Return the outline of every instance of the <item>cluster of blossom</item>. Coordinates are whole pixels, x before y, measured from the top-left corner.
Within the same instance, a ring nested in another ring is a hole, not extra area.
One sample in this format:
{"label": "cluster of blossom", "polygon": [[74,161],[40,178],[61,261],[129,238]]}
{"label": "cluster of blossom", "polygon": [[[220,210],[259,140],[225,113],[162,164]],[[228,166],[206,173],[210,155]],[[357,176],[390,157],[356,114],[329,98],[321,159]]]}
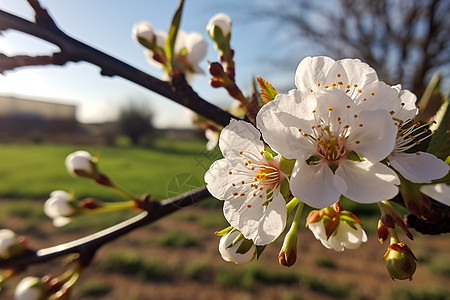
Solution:
{"label": "cluster of blossom", "polygon": [[[264,246],[276,240],[285,229],[289,212],[296,206],[299,214],[303,203],[320,210],[312,211],[307,220],[307,225],[314,235],[325,247],[339,251],[358,248],[368,238],[355,214],[342,210],[339,199],[346,198],[359,203],[380,203],[383,207],[382,213],[392,219],[409,234],[408,230],[387,201],[402,191],[401,186],[411,184],[429,184],[447,174],[450,166],[429,152],[415,151],[415,146],[431,136],[429,129],[430,124],[420,124],[412,121],[418,112],[415,95],[399,85],[390,86],[379,80],[375,70],[358,59],[344,59],[336,61],[328,57],[306,57],[298,65],[295,76],[296,88],[285,94],[278,94],[269,83],[264,85],[272,94],[258,112],[255,125],[244,121],[233,120],[222,130],[219,140],[219,146],[224,158],[213,163],[205,175],[208,190],[215,197],[224,201],[223,214],[231,226],[217,233],[222,236],[219,246],[219,251],[225,260],[243,264],[252,260]],[[385,257],[391,278],[403,279],[410,278],[416,269],[408,268],[407,276],[398,274],[389,266],[400,256],[408,256],[408,264],[413,255],[409,247],[399,242],[393,227],[382,224],[387,232],[384,236],[379,235],[382,243],[391,232],[391,245]],[[281,264],[290,266],[296,261],[297,216],[287,234],[279,257]],[[220,32],[226,23],[223,18],[210,20],[209,31]],[[421,191],[428,194],[449,188],[446,184],[422,186]],[[433,198],[449,205],[448,195],[439,191]],[[403,195],[405,202],[411,199]]]}

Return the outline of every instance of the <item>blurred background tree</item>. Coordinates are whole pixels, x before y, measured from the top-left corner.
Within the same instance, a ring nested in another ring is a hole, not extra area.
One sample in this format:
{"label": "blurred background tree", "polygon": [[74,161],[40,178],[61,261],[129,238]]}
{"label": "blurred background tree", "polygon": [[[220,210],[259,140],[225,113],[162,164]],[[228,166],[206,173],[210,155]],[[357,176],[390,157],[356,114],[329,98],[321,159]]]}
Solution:
{"label": "blurred background tree", "polygon": [[143,101],[139,102],[135,100],[130,100],[126,106],[122,107],[120,112],[119,119],[119,124],[120,128],[125,135],[129,137],[133,145],[138,145],[143,137],[150,135],[154,130],[153,121],[153,113],[147,104]]}
{"label": "blurred background tree", "polygon": [[[392,84],[402,83],[403,88],[410,89],[419,97],[423,94],[428,82],[435,71],[440,70],[444,78],[449,76],[450,50],[450,0],[361,0],[357,1],[349,0],[310,1],[306,0],[293,1],[289,0],[284,0],[266,4],[257,14],[266,18],[275,18],[282,24],[292,27],[296,35],[319,49],[325,54],[337,59],[351,57],[356,57],[367,63],[377,71],[380,79]],[[296,40],[291,34],[291,40]]]}

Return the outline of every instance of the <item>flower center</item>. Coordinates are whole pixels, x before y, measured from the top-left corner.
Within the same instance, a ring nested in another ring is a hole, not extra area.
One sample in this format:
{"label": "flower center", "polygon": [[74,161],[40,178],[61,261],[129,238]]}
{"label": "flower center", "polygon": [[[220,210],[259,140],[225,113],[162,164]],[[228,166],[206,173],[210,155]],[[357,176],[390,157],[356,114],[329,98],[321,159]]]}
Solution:
{"label": "flower center", "polygon": [[[343,124],[342,117],[333,115],[333,107],[328,107],[328,115],[325,119],[318,115],[316,110],[311,111],[314,115],[315,123],[311,128],[312,134],[304,133],[300,127],[299,130],[308,141],[315,146],[316,151],[316,155],[314,155],[307,160],[309,164],[313,165],[318,163],[318,161],[325,161],[329,164],[339,163],[340,160],[345,158],[350,151],[347,148],[347,137],[348,139],[350,124]],[[335,118],[334,129],[332,125],[333,118]],[[354,115],[355,120],[358,116]],[[358,125],[362,127],[362,124]]]}
{"label": "flower center", "polygon": [[243,163],[229,171],[229,175],[236,175],[240,177],[242,181],[233,182],[232,186],[238,190],[232,194],[236,197],[253,197],[263,199],[264,197],[267,201],[271,201],[274,195],[274,190],[279,187],[281,180],[281,173],[279,169],[277,160],[273,160],[267,161],[264,156],[262,151],[259,156],[249,152],[240,151],[239,153],[244,159]]}

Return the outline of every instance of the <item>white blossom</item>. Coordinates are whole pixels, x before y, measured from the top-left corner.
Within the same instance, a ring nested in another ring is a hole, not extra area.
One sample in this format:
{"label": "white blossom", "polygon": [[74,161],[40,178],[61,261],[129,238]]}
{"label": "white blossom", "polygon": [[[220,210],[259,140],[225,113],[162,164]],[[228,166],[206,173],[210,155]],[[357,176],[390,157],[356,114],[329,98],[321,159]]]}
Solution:
{"label": "white blossom", "polygon": [[155,37],[156,36],[152,25],[146,21],[142,21],[134,25],[132,31],[132,38],[137,42],[139,42],[139,40],[143,40],[147,42],[145,43],[152,44]]}
{"label": "white blossom", "polygon": [[390,86],[379,80],[375,70],[367,64],[362,62],[358,59],[344,59],[336,61],[326,56],[318,56],[316,57],[307,57],[300,62],[297,68],[295,76],[295,82],[296,86],[300,91],[313,93],[325,90],[336,89],[342,91],[351,98],[354,103],[354,111],[386,109],[392,105],[392,101],[397,98],[397,91],[393,90]]}
{"label": "white blossom", "polygon": [[322,208],[332,205],[343,195],[356,202],[365,203],[373,203],[394,197],[398,192],[397,186],[400,182],[394,171],[380,162],[390,154],[394,147],[397,130],[386,110],[371,110],[359,111],[351,98],[345,92],[338,89],[327,89],[311,93],[294,89],[287,94],[278,94],[275,99],[262,107],[257,116],[257,127],[261,130],[264,140],[276,151],[288,159],[296,159],[290,182],[291,191],[298,199],[315,208]]}
{"label": "white blossom", "polygon": [[45,201],[44,206],[44,211],[47,216],[53,219],[54,226],[59,227],[65,226],[67,224],[71,221],[70,217],[74,215],[76,212],[75,208],[71,204],[72,199],[71,195],[64,191],[60,190],[56,190],[50,194],[50,198]]}
{"label": "white blossom", "polygon": [[448,206],[450,206],[450,185],[442,183],[438,184],[430,185],[425,185],[420,188],[421,192],[435,200]]}
{"label": "white blossom", "polygon": [[[187,82],[191,82],[195,74],[204,74],[204,71],[199,66],[199,64],[206,54],[207,50],[207,44],[200,33],[196,32],[192,32],[188,33],[183,30],[179,30],[176,38],[174,50],[174,58],[176,62],[176,67],[180,69],[180,71],[184,72]],[[155,32],[156,38],[156,46],[164,50],[167,37],[167,33],[159,31]],[[162,61],[155,60],[154,53],[148,48],[145,53],[148,61],[152,66],[159,68],[163,67]],[[165,80],[168,79],[168,74],[165,74]]]}
{"label": "white blossom", "polygon": [[206,129],[205,130],[205,137],[206,137],[208,141],[206,145],[206,149],[209,151],[213,151],[216,146],[218,142],[219,137],[219,133],[216,131],[215,131],[208,128]]}
{"label": "white blossom", "polygon": [[9,256],[11,247],[12,247],[18,244],[18,236],[12,231],[8,229],[1,229],[0,232],[0,258],[4,258]]}
{"label": "white blossom", "polygon": [[96,175],[95,164],[92,156],[88,152],[84,151],[77,151],[68,155],[65,160],[65,164],[68,172],[75,176],[81,176],[79,175],[90,177],[95,177]]}
{"label": "white blossom", "polygon": [[344,250],[345,248],[350,249],[355,249],[359,247],[362,243],[367,241],[367,236],[365,232],[359,223],[351,223],[355,228],[351,226],[346,222],[340,221],[338,226],[333,234],[327,240],[324,223],[322,219],[321,221],[308,224],[308,228],[312,231],[316,239],[320,240],[325,247],[329,249],[333,249],[340,252]]}
{"label": "white blossom", "polygon": [[449,170],[449,166],[443,161],[430,153],[420,151],[412,153],[405,152],[419,144],[424,140],[430,138],[431,134],[430,130],[427,128],[429,124],[420,125],[413,122],[412,120],[419,111],[415,105],[416,96],[408,90],[401,90],[401,86],[397,85],[392,88],[398,92],[398,96],[392,103],[390,109],[394,124],[398,127],[398,132],[394,149],[387,159],[390,166],[391,166],[405,178],[410,181],[416,183],[431,183],[432,180],[441,178],[447,174]]}
{"label": "white blossom", "polygon": [[39,278],[35,277],[29,277],[31,276],[23,278],[16,287],[14,294],[14,300],[38,300],[45,299],[46,293],[44,286],[42,282]]}
{"label": "white blossom", "polygon": [[230,34],[231,28],[231,18],[227,15],[223,13],[219,13],[210,18],[210,19],[206,27],[206,31],[207,31],[210,37],[214,39],[214,29],[216,26],[219,27],[222,33],[223,37],[225,37]]}
{"label": "white blossom", "polygon": [[224,260],[229,262],[233,262],[237,264],[244,264],[250,262],[255,257],[256,253],[256,246],[253,244],[248,251],[243,254],[236,252],[241,244],[242,244],[243,240],[239,241],[231,247],[227,246],[231,245],[235,238],[239,236],[240,232],[236,230],[234,230],[221,237],[219,244],[219,251],[221,255]]}
{"label": "white blossom", "polygon": [[225,201],[223,209],[225,217],[230,224],[241,232],[246,239],[251,239],[257,245],[263,245],[273,242],[282,232],[286,224],[286,206],[284,198],[280,192],[280,185],[285,176],[280,170],[278,157],[268,160],[264,153],[264,145],[260,138],[260,133],[249,123],[242,121],[231,120],[230,124],[222,130],[219,140],[219,146],[225,158],[215,162],[205,174],[205,180],[208,189],[214,197]]}

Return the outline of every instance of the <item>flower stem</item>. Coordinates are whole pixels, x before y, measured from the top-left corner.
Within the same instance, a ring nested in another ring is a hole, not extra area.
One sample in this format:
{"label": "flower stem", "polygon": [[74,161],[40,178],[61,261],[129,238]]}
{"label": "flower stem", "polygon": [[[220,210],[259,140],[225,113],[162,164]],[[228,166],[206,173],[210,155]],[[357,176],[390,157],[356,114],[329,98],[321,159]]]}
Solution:
{"label": "flower stem", "polygon": [[[292,223],[290,231],[291,229],[292,231],[295,226],[295,228],[294,230],[297,230],[301,215],[304,205],[304,203],[303,202],[299,202],[294,218],[293,222]],[[295,197],[294,199],[296,199]]]}
{"label": "flower stem", "polygon": [[290,200],[286,206],[287,210],[287,215],[289,215],[292,211],[297,205],[297,204],[301,203],[303,206],[303,202],[302,204],[298,199],[294,197],[294,198]]}
{"label": "flower stem", "polygon": [[390,231],[391,237],[391,241],[390,239],[391,244],[395,243],[399,243],[400,242],[397,234],[395,228],[391,228]]}
{"label": "flower stem", "polygon": [[138,201],[138,198],[133,195],[130,193],[119,187],[115,185],[114,186],[110,187],[120,195],[126,199],[132,200],[134,201]]}
{"label": "flower stem", "polygon": [[124,202],[119,202],[113,203],[115,202],[109,203],[102,203],[102,206],[97,208],[89,209],[85,209],[84,208],[83,213],[90,214],[96,214],[120,210],[126,210],[136,208],[136,204],[135,201],[128,201]]}

